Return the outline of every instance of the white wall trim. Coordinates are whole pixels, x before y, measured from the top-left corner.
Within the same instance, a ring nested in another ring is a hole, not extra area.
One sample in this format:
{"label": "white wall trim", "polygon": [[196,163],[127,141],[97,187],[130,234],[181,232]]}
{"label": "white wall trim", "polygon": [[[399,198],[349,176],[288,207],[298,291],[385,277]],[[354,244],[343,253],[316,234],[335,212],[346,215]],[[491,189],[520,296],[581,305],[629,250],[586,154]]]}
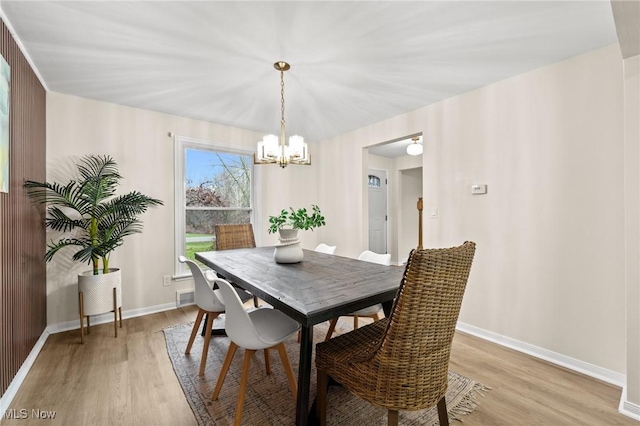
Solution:
{"label": "white wall trim", "polygon": [[492,342],[518,351],[577,372],[616,386],[623,388],[626,380],[626,375],[610,370],[573,358],[542,348],[495,333],[464,323],[458,321],[456,329],[458,330]]}
{"label": "white wall trim", "polygon": [[[176,309],[176,302],[170,303],[143,308],[130,310],[123,312],[123,319],[127,319],[175,309]],[[78,329],[80,328],[79,319],[77,320],[54,324],[47,327],[46,331],[51,334]],[[91,324],[95,325],[113,322],[114,318],[113,313],[106,313],[91,317]]]}
{"label": "white wall trim", "polygon": [[626,384],[623,388],[622,394],[618,410],[620,414],[622,414],[626,416],[634,419],[640,421],[640,405],[627,401],[627,388]]}
{"label": "white wall trim", "polygon": [[10,407],[12,401],[26,377],[29,371],[43,347],[50,333],[45,329],[20,368],[5,392],[0,399],[0,420],[4,418],[6,412]]}
{"label": "white wall trim", "polygon": [[[20,368],[7,389],[0,399],[0,419],[4,418],[4,416],[17,392],[24,381],[29,371],[44,345],[49,335],[70,330],[79,329],[79,320],[50,325],[46,328],[36,343],[25,361]],[[123,312],[123,319],[137,317],[170,310],[176,309],[176,302],[131,310]],[[113,313],[92,316],[92,323],[96,325],[111,322],[113,321]]]}
{"label": "white wall trim", "polygon": [[[456,329],[460,331],[527,354],[600,380],[623,388],[621,399],[618,411],[626,416],[640,421],[640,406],[626,400],[625,375],[554,352],[464,323],[458,321]],[[3,418],[17,392],[22,384],[50,334],[77,329],[79,329],[79,321],[69,321],[48,326],[42,334],[5,392],[0,399],[0,418]],[[123,313],[123,318],[131,318],[176,309],[175,302],[146,308],[130,310]],[[94,325],[112,322],[113,318],[111,313],[94,316]]]}

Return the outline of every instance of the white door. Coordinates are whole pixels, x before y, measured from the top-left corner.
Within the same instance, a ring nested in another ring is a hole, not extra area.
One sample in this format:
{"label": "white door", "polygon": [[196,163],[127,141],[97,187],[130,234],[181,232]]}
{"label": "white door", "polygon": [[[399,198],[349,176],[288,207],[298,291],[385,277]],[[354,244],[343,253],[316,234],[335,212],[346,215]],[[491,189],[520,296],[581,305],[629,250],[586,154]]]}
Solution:
{"label": "white door", "polygon": [[370,169],[368,173],[368,190],[369,224],[369,250],[378,253],[387,253],[387,176],[386,171],[372,170]]}

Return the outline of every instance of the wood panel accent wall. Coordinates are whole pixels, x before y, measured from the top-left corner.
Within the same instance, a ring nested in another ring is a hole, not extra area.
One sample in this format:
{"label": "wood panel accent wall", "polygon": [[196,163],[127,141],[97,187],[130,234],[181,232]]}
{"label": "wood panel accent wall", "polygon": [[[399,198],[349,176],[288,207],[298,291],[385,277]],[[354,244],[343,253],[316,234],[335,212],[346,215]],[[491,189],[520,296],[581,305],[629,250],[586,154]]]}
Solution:
{"label": "wood panel accent wall", "polygon": [[46,270],[43,258],[45,249],[44,206],[34,206],[27,197],[22,185],[25,179],[44,181],[46,177],[46,92],[4,23],[0,19],[0,52],[9,65],[11,74],[10,95],[10,176],[8,193],[0,193],[0,395],[5,393],[9,385],[46,327]]}

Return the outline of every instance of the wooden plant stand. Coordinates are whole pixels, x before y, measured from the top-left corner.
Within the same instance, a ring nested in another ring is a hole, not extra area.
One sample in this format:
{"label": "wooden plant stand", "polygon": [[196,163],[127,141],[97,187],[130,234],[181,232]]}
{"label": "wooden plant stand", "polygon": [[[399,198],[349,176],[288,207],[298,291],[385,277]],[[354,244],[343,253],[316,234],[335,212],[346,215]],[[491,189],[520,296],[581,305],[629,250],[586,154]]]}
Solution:
{"label": "wooden plant stand", "polygon": [[[84,296],[82,290],[79,293],[79,315],[81,335],[81,344],[85,343],[84,342],[84,319],[86,316],[87,322],[87,334],[90,334],[90,316],[84,314]],[[118,314],[119,316],[119,325],[122,329],[122,308],[117,306],[117,292],[115,286],[113,289],[113,304],[114,322],[114,326],[115,338],[119,337],[118,336]]]}

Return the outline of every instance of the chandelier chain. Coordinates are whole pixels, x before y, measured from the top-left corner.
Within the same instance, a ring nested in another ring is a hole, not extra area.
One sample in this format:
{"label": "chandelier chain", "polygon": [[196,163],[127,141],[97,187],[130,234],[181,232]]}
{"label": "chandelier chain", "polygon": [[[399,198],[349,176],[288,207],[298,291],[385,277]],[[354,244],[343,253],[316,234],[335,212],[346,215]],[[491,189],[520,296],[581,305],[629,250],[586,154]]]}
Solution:
{"label": "chandelier chain", "polygon": [[284,111],[285,107],[284,94],[284,71],[281,70],[281,121],[281,125],[283,125],[284,127],[285,122],[285,118]]}

